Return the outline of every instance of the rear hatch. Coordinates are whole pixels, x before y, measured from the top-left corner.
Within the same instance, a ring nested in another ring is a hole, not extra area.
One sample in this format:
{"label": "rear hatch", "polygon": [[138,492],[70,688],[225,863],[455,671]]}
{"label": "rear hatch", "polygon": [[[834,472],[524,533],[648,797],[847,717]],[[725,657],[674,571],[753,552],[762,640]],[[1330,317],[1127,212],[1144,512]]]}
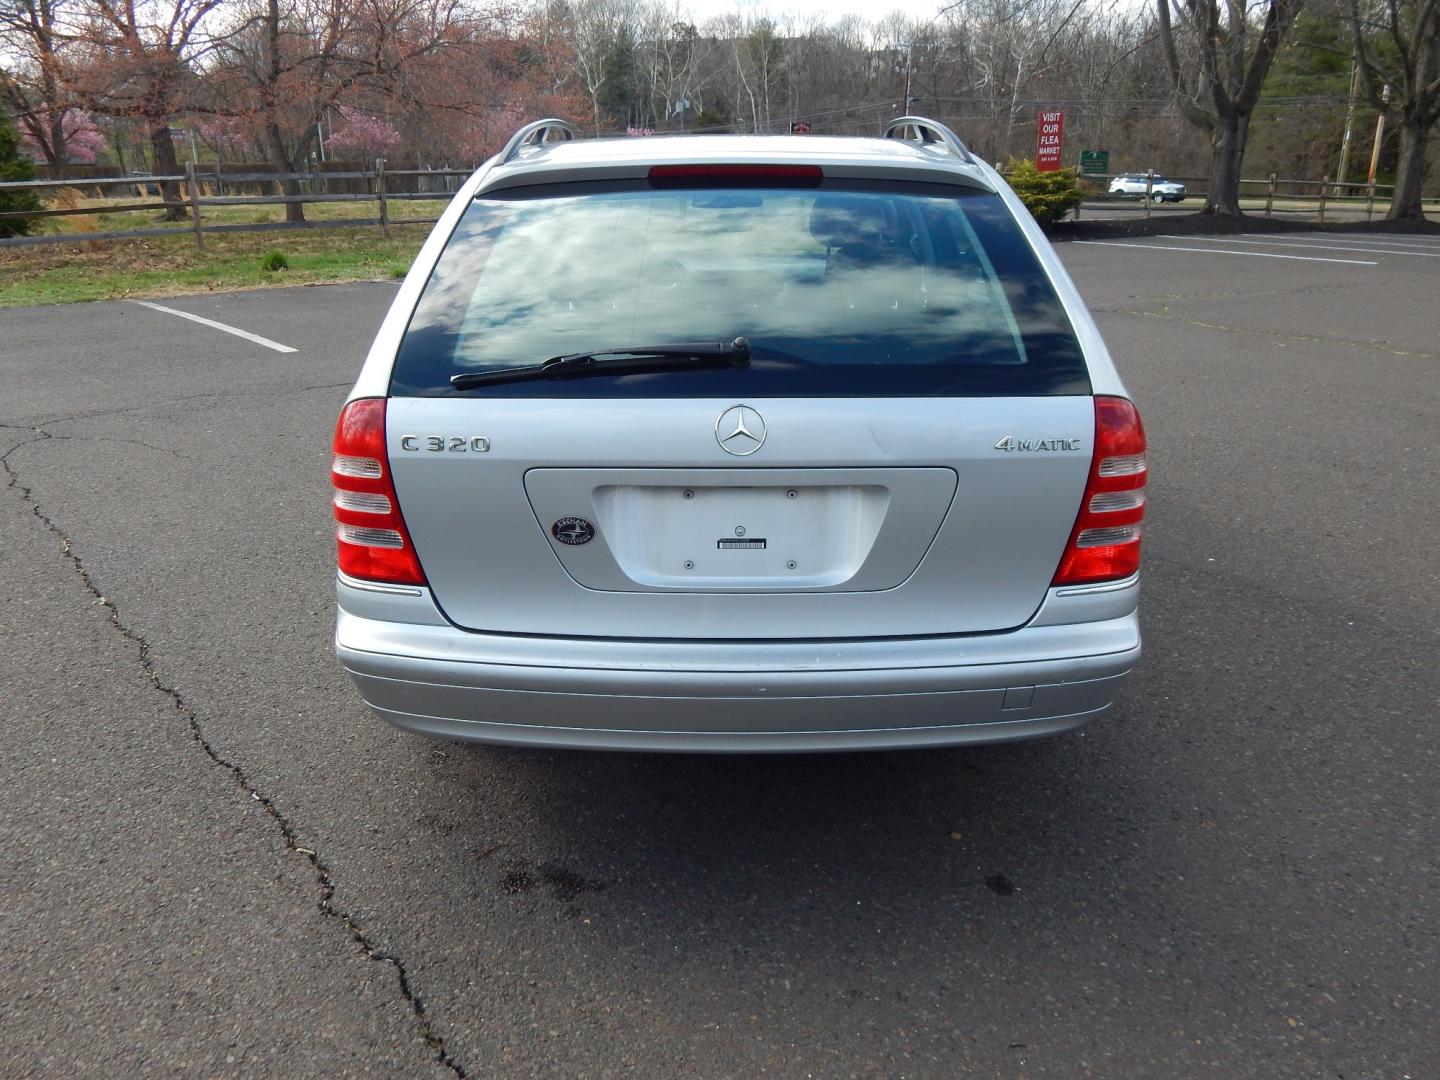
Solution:
{"label": "rear hatch", "polygon": [[[757,174],[682,187],[633,181],[518,187],[476,199],[440,257],[397,356],[387,414],[387,447],[400,505],[436,602],[459,627],[494,632],[660,639],[846,638],[999,631],[1023,624],[1042,602],[1076,517],[1090,464],[1095,418],[1082,355],[1061,305],[1022,234],[997,195],[930,184],[781,178]],[[462,391],[451,386],[452,375],[524,367],[554,355],[741,336],[751,342],[748,366],[496,381]]]}

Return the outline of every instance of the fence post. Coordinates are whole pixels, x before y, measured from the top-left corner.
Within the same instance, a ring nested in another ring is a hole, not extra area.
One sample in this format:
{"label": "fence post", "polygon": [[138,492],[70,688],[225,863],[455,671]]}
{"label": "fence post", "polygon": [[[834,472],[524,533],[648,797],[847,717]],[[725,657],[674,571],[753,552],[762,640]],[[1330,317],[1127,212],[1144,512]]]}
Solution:
{"label": "fence post", "polygon": [[1330,178],[1328,172],[1322,180],[1320,191],[1318,211],[1318,222],[1322,225],[1325,221],[1325,215],[1326,201]]}
{"label": "fence post", "polygon": [[1144,198],[1144,215],[1147,220],[1151,215],[1151,209],[1153,185],[1154,174],[1153,169],[1147,170],[1146,183],[1146,188]]}
{"label": "fence post", "polygon": [[202,228],[198,181],[197,181],[195,164],[193,160],[187,163],[187,175],[192,217],[192,224],[197,252],[204,254],[205,250]]}
{"label": "fence post", "polygon": [[383,235],[386,239],[390,239],[390,233],[388,213],[388,206],[386,196],[386,183],[383,157],[376,159],[375,164],[380,226]]}
{"label": "fence post", "polygon": [[1272,172],[1268,177],[1267,192],[1264,213],[1264,218],[1270,218],[1272,215],[1272,210],[1277,184],[1277,174]]}
{"label": "fence post", "polygon": [[1367,186],[1366,219],[1369,223],[1372,219],[1375,192],[1375,183],[1372,177]]}

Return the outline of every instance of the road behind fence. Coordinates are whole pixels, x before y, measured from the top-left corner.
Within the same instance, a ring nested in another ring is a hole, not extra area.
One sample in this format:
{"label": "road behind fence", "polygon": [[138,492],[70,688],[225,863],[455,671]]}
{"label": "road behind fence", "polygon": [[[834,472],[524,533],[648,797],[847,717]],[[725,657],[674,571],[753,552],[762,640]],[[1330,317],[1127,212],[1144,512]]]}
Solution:
{"label": "road behind fence", "polygon": [[[1342,211],[1353,220],[1363,208],[1365,221],[1372,221],[1377,208],[1383,216],[1393,192],[1393,185],[1336,181],[1327,176],[1321,180],[1284,179],[1273,173],[1264,179],[1241,179],[1240,196],[1247,210],[1259,210],[1267,218],[1278,215],[1293,217],[1298,214],[1308,214],[1320,224],[1327,222],[1327,212]],[[1210,178],[1153,174],[1123,173],[1102,175],[1085,174],[1079,177],[1086,199],[1085,207],[1093,209],[1105,205],[1139,204],[1145,217],[1149,217],[1151,205],[1161,201],[1148,195],[1109,195],[1109,182],[1119,176],[1138,177],[1156,182],[1169,181],[1186,185],[1185,203],[1197,208],[1207,199]]]}

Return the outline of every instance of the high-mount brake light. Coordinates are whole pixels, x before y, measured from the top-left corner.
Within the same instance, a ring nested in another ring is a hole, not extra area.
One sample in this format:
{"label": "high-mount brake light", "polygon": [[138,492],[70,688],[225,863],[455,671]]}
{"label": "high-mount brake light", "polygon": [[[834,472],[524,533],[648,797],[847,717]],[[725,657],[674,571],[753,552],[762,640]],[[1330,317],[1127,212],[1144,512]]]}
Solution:
{"label": "high-mount brake light", "polygon": [[772,185],[777,186],[816,186],[823,180],[824,175],[819,165],[791,164],[764,164],[714,163],[710,164],[672,164],[651,166],[648,175],[651,185],[658,187],[700,187],[729,184],[744,186]]}
{"label": "high-mount brake light", "polygon": [[399,509],[392,478],[389,473],[385,439],[385,398],[366,398],[349,402],[341,412],[335,431],[331,474],[333,488],[332,509],[336,524],[338,569],[350,577],[393,584],[420,585],[427,583]]}
{"label": "high-mount brake light", "polygon": [[1148,475],[1145,434],[1138,412],[1132,402],[1119,397],[1097,396],[1094,400],[1096,434],[1091,467],[1081,508],[1052,584],[1056,586],[1104,582],[1130,577],[1139,570],[1146,483]]}

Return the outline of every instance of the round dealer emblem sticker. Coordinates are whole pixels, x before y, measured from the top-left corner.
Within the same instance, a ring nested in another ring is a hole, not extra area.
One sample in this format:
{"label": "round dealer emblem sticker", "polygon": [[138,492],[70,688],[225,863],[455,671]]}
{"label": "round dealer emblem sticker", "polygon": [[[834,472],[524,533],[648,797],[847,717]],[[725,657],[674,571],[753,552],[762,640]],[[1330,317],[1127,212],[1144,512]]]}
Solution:
{"label": "round dealer emblem sticker", "polygon": [[592,540],[595,534],[595,529],[592,523],[581,517],[563,517],[555,522],[552,526],[551,531],[556,540],[567,545],[576,546],[585,544]]}

